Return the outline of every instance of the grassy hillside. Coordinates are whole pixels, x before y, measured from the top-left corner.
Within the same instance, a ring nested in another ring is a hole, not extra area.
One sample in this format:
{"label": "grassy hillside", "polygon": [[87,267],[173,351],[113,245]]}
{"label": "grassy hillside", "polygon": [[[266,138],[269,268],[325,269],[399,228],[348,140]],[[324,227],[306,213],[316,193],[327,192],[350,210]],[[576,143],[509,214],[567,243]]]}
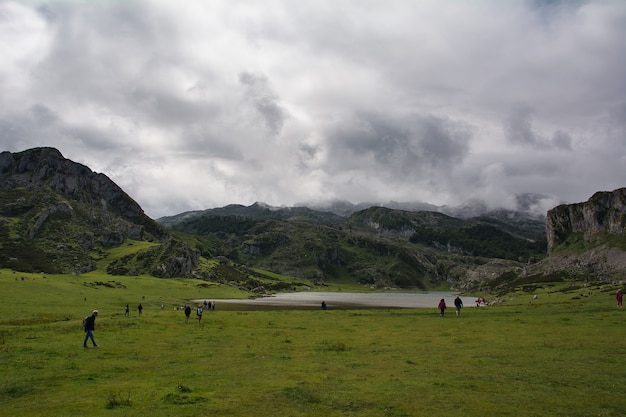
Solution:
{"label": "grassy hillside", "polygon": [[[103,261],[107,262],[117,275],[135,275],[143,273],[150,273],[156,276],[182,276],[193,267],[197,257],[187,246],[170,238],[158,239],[146,232],[144,225],[133,224],[127,220],[99,207],[66,198],[50,189],[29,190],[16,188],[0,191],[0,266],[26,272],[63,273],[84,273],[98,269]],[[126,256],[114,260],[108,255],[121,251],[125,252]],[[177,259],[187,259],[183,265],[176,265]],[[157,225],[153,227],[167,233],[162,227]]]}
{"label": "grassy hillside", "polygon": [[[139,415],[162,416],[452,416],[618,416],[626,407],[626,380],[623,368],[626,340],[623,336],[624,311],[616,309],[613,295],[616,286],[578,285],[572,282],[544,283],[531,288],[521,286],[505,296],[497,306],[463,309],[459,319],[449,313],[441,319],[434,309],[364,310],[223,311],[219,307],[219,298],[248,296],[231,286],[186,279],[165,280],[149,277],[112,277],[96,273],[79,276],[58,276],[0,271],[0,349],[2,357],[2,377],[0,381],[0,414],[8,416],[118,416]],[[217,311],[206,313],[201,326],[194,320],[185,324],[183,313],[173,308],[196,298],[217,299]],[[95,308],[99,309],[95,335],[101,349],[82,349],[81,318]],[[123,316],[126,303],[131,304],[131,317]],[[141,318],[135,308],[140,301],[145,307]]]}

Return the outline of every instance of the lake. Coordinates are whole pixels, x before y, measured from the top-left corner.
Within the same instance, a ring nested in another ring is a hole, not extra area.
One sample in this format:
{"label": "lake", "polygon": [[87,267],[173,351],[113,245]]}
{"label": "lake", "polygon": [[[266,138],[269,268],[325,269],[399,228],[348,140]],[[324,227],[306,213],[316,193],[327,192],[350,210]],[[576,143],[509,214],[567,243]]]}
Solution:
{"label": "lake", "polygon": [[[436,309],[440,299],[444,298],[448,307],[454,309],[454,300],[457,294],[450,292],[406,293],[362,293],[340,292],[295,292],[293,293],[280,293],[273,295],[247,299],[216,299],[206,298],[207,301],[216,302],[216,310],[244,310],[309,309],[321,309],[322,302],[326,302],[327,310],[338,309],[389,308],[431,308]],[[476,306],[474,297],[461,297],[465,307],[472,307]],[[205,299],[199,299],[192,302],[202,304]]]}

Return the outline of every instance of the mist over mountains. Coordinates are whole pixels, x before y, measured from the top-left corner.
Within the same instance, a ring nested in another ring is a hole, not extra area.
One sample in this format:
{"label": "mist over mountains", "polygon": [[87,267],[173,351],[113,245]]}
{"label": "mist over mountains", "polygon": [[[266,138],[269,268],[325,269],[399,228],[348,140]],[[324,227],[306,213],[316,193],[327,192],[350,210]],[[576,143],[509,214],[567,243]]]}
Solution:
{"label": "mist over mountains", "polygon": [[348,216],[356,211],[362,210],[371,207],[386,207],[392,209],[411,211],[433,211],[464,219],[485,215],[506,212],[512,216],[535,218],[539,219],[545,217],[547,211],[557,205],[565,203],[556,200],[552,197],[535,193],[523,193],[515,196],[515,204],[510,207],[506,205],[498,206],[488,205],[485,201],[478,199],[469,200],[459,206],[436,205],[425,202],[400,202],[396,201],[380,202],[365,202],[354,204],[348,201],[335,200],[326,202],[305,202],[295,205],[319,210],[329,211],[342,216]]}
{"label": "mist over mountains", "polygon": [[[404,202],[390,201],[385,203],[379,202],[363,202],[357,204],[342,200],[335,200],[324,202],[303,202],[293,206],[274,206],[261,202],[257,202],[249,206],[238,204],[231,204],[226,206],[185,212],[170,216],[166,216],[156,219],[164,225],[170,225],[175,221],[192,218],[201,214],[224,215],[239,215],[250,216],[268,211],[272,212],[278,217],[290,217],[301,214],[307,211],[316,212],[327,221],[332,221],[332,214],[341,217],[346,218],[356,212],[373,207],[384,207],[390,209],[417,212],[421,211],[436,212],[461,219],[468,219],[482,216],[510,222],[535,221],[539,224],[545,220],[547,210],[553,208],[554,198],[540,194],[527,193],[516,196],[516,206],[512,209],[488,206],[484,201],[477,199],[470,200],[459,206],[439,206],[423,202]],[[533,229],[541,234],[541,227]]]}
{"label": "mist over mountains", "polygon": [[546,206],[554,200],[550,196],[528,193],[516,196],[516,209],[496,208],[490,207],[483,201],[476,199],[455,207],[447,206],[439,206],[422,202],[398,202],[392,201],[385,203],[361,203],[355,204],[348,201],[335,200],[326,202],[317,202],[301,203],[293,207],[279,206],[273,206],[260,202],[247,206],[236,204],[202,210],[190,211],[171,216],[160,217],[157,221],[166,226],[171,227],[182,222],[187,222],[195,218],[205,216],[238,216],[255,218],[270,217],[277,219],[287,219],[295,217],[305,218],[311,221],[341,224],[353,214],[371,208],[381,207],[393,210],[398,210],[410,212],[434,212],[465,220],[482,217],[495,220],[518,228],[517,233],[532,238],[545,235],[545,223],[546,211],[542,211],[542,207]]}

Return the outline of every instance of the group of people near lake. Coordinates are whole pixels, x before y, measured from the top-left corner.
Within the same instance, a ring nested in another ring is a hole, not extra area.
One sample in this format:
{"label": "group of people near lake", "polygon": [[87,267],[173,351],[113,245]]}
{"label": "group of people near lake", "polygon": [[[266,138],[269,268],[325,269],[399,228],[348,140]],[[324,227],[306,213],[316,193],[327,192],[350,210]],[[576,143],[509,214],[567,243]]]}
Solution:
{"label": "group of people near lake", "polygon": [[[83,348],[88,349],[88,342],[90,339],[95,349],[99,347],[95,340],[94,334],[95,328],[95,321],[100,311],[94,309],[93,312],[83,320],[85,335],[83,343]],[[201,322],[204,311],[214,311],[217,303],[205,300],[203,304],[198,304],[196,310],[196,314],[199,324]],[[458,295],[454,300],[455,312],[458,318],[464,303]],[[623,290],[619,288],[615,294],[618,308],[623,308]],[[440,317],[444,317],[447,306],[445,301],[442,297],[438,305],[439,312]],[[184,306],[185,322],[188,322],[192,311],[191,306],[188,304]],[[485,299],[480,297],[476,300],[477,306],[487,303]],[[143,307],[141,303],[137,307],[139,316],[141,316],[143,311]],[[125,307],[125,317],[130,316],[128,303]],[[324,300],[321,306],[324,311],[328,308]],[[164,305],[160,306],[163,310]]]}
{"label": "group of people near lake", "polygon": [[[94,348],[98,348],[100,346],[96,343],[94,335],[95,327],[95,322],[99,312],[98,310],[94,310],[91,314],[83,319],[83,326],[85,333],[83,344],[83,348],[88,349],[88,341],[91,340]],[[215,302],[212,303],[205,301],[205,307],[209,310],[215,310]],[[124,308],[124,313],[125,317],[130,317],[130,309],[129,304],[126,304]],[[188,321],[192,309],[187,305],[185,308],[186,321]],[[202,305],[198,305],[198,321],[200,322],[203,310]],[[142,317],[143,311],[143,306],[141,302],[137,307],[138,315]],[[165,309],[165,305],[161,304],[161,309]]]}
{"label": "group of people near lake", "polygon": [[[198,304],[196,310],[196,314],[199,325],[201,322],[204,311],[215,311],[216,302],[207,301],[205,300],[203,304]],[[183,310],[185,315],[185,322],[188,322],[192,311],[190,304],[186,304]]]}
{"label": "group of people near lake", "polygon": [[[455,310],[457,318],[459,316],[460,316],[461,309],[463,308],[463,302],[459,296],[457,296],[454,300]],[[443,317],[446,309],[447,307],[445,301],[446,300],[442,298],[438,304],[438,308],[440,312],[440,317]]]}

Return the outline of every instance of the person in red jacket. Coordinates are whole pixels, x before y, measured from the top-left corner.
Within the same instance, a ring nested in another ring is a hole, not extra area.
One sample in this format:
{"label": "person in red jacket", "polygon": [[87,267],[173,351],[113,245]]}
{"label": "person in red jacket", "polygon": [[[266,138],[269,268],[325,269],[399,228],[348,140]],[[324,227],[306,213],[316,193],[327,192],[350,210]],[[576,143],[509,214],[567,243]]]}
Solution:
{"label": "person in red jacket", "polygon": [[446,307],[445,300],[442,298],[439,303],[438,306],[438,307],[440,311],[440,317],[443,317]]}
{"label": "person in red jacket", "polygon": [[616,293],[616,298],[618,307],[621,308],[622,308],[623,302],[623,293],[622,289],[619,289]]}

